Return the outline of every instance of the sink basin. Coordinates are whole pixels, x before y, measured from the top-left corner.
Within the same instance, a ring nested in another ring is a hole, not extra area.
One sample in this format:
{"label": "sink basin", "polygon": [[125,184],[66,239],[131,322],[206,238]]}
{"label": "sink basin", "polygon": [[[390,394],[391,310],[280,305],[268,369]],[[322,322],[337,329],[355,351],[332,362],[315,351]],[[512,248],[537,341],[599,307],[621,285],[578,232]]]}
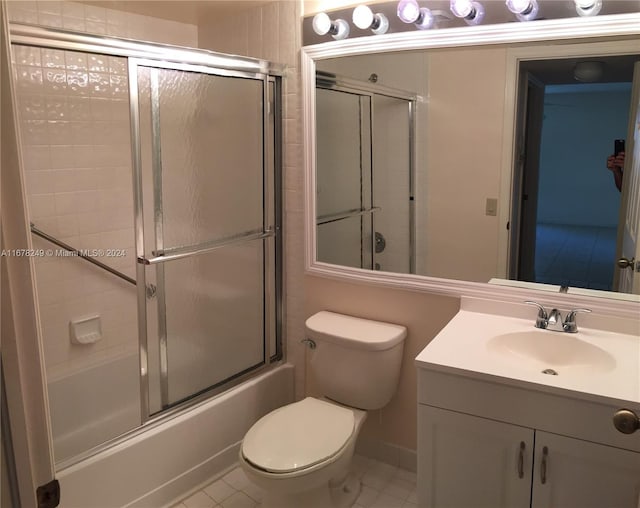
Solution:
{"label": "sink basin", "polygon": [[487,349],[512,361],[519,359],[535,362],[532,367],[544,370],[551,369],[550,374],[583,371],[591,373],[598,372],[608,372],[615,368],[616,362],[613,356],[601,348],[583,340],[572,334],[542,330],[530,330],[501,334],[493,337],[486,342]]}

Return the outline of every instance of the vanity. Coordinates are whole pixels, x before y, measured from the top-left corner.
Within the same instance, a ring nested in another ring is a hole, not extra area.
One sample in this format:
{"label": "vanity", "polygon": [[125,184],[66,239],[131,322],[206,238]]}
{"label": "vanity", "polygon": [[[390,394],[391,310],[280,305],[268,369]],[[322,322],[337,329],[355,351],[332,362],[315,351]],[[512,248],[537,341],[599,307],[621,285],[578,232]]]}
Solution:
{"label": "vanity", "polygon": [[[418,373],[418,498],[420,507],[595,507],[638,508],[640,501],[640,432],[632,433],[638,424],[633,415],[640,414],[640,339],[637,322],[622,319],[608,322],[593,315],[577,315],[578,332],[572,333],[535,328],[536,310],[526,305],[506,304],[463,298],[460,311],[416,358]],[[614,414],[618,425],[626,434],[614,427]]]}

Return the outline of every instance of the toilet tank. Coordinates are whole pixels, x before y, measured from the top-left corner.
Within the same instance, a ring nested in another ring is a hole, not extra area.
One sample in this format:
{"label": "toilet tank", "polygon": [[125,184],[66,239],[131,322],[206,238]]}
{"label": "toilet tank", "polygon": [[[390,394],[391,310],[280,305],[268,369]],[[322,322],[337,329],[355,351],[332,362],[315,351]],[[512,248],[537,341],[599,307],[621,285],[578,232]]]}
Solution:
{"label": "toilet tank", "polygon": [[310,368],[324,396],[337,402],[351,407],[368,410],[379,409],[388,404],[396,391],[400,373],[404,341],[407,332],[404,326],[353,317],[326,311],[321,311],[307,319],[305,325],[306,337],[314,342],[315,346],[310,353]]}

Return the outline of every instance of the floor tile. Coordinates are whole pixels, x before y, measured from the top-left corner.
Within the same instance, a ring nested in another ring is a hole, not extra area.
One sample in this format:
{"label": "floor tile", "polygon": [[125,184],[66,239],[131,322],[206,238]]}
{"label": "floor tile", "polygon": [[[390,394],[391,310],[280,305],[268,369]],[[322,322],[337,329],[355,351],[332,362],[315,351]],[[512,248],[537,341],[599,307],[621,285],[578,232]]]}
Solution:
{"label": "floor tile", "polygon": [[208,486],[203,489],[206,494],[218,503],[220,503],[229,497],[237,491],[227,483],[221,479],[214,482]]}
{"label": "floor tile", "polygon": [[371,508],[403,508],[404,501],[394,497],[382,493],[371,506]]}
{"label": "floor tile", "polygon": [[[361,478],[362,485],[360,493],[353,508],[417,508],[416,485],[416,473],[361,456],[355,455],[352,464],[354,472]],[[263,491],[251,482],[241,468],[237,467],[222,477],[215,478],[208,486],[185,499],[173,508],[259,508],[263,495]]]}
{"label": "floor tile", "polygon": [[258,505],[253,499],[243,492],[237,492],[228,498],[221,504],[222,508],[254,508]]}
{"label": "floor tile", "polygon": [[363,485],[359,496],[356,500],[356,504],[358,504],[366,508],[370,507],[373,504],[380,494],[380,491],[377,490],[365,485]]}
{"label": "floor tile", "polygon": [[232,487],[237,490],[243,490],[246,486],[250,484],[250,480],[247,477],[243,470],[239,466],[223,477],[223,480]]}
{"label": "floor tile", "polygon": [[202,491],[199,491],[183,501],[183,503],[187,508],[212,508],[216,506],[216,502],[206,494]]}

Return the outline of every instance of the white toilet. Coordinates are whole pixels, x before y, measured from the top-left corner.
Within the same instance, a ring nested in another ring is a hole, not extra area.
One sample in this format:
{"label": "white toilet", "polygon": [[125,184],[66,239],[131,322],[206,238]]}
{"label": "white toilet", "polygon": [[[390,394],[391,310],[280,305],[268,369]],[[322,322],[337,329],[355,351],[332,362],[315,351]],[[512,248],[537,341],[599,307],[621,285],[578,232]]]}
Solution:
{"label": "white toilet", "polygon": [[358,435],[366,416],[366,411],[378,409],[388,404],[396,390],[399,377],[406,327],[322,311],[310,317],[305,324],[307,342],[311,350],[310,367],[324,397],[320,399],[310,397],[275,410],[260,419],[246,434],[240,452],[240,464],[250,480],[264,490],[263,508],[323,508],[352,506],[360,491],[360,481],[348,472]]}

